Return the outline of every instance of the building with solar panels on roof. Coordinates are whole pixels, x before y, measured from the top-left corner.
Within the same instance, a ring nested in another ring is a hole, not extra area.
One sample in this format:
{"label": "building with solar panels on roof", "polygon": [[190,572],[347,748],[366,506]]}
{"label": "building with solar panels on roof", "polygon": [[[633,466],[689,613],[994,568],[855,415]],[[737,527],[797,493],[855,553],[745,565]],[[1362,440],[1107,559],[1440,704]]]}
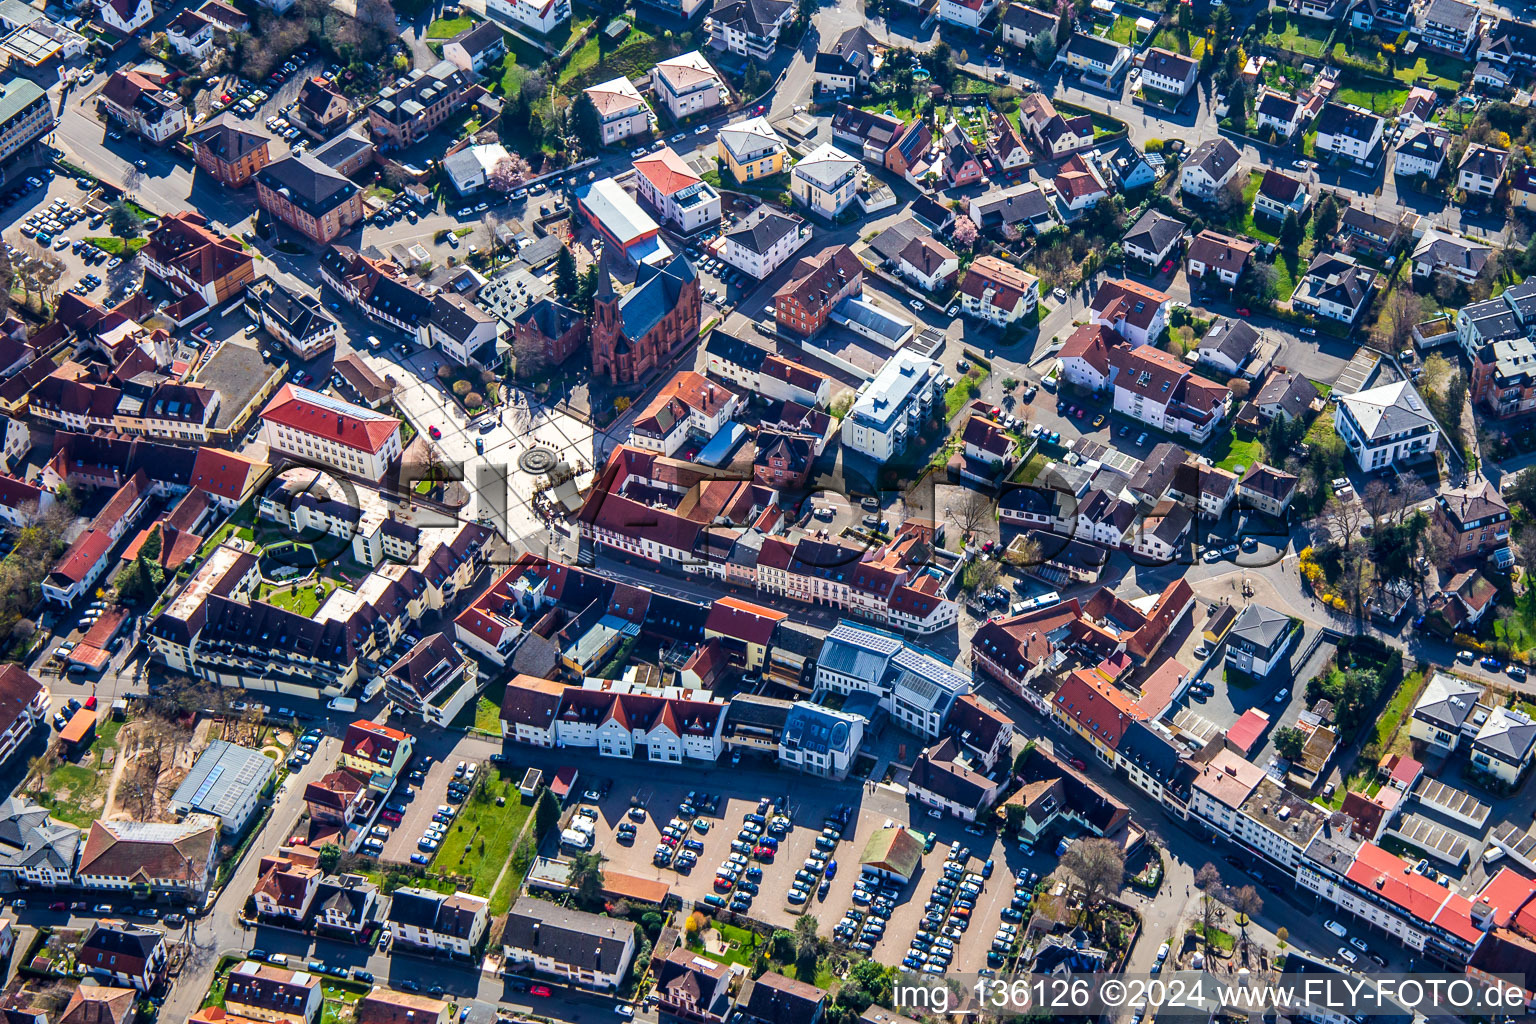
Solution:
{"label": "building with solar panels on roof", "polygon": [[226,741],[213,741],[204,751],[172,797],[170,805],[173,812],[182,815],[200,813],[218,817],[226,834],[237,834],[242,831],[256,810],[263,790],[275,771],[276,763],[259,751],[235,745]]}

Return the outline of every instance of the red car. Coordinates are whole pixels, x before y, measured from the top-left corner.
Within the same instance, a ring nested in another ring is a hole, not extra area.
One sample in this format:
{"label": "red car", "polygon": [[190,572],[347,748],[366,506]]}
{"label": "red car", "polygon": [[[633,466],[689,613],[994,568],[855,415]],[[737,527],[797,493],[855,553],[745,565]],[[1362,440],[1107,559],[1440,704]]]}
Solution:
{"label": "red car", "polygon": [[434,440],[442,438],[441,431],[434,424],[429,427],[429,436]]}
{"label": "red car", "polygon": [[1086,766],[1085,762],[1077,758],[1073,758],[1068,761],[1073,767],[1080,771],[1085,771],[1087,766]]}
{"label": "red car", "polygon": [[1163,264],[1161,269],[1163,273],[1167,273],[1171,271],[1175,265],[1174,260],[1170,259]]}
{"label": "red car", "polygon": [[52,903],[49,908],[52,911],[64,911],[68,909],[67,904],[63,901]]}
{"label": "red car", "polygon": [[88,696],[83,705],[84,709],[93,710],[97,707],[97,699],[95,695]]}
{"label": "red car", "polygon": [[756,858],[763,861],[772,861],[776,853],[775,849],[765,846],[759,846],[754,849],[753,853]]}
{"label": "red car", "polygon": [[1085,408],[1079,407],[1075,413],[1075,417],[1079,419],[1083,419],[1085,415]]}
{"label": "red car", "polygon": [[532,985],[529,991],[531,995],[539,997],[548,997],[552,994],[550,988],[544,985]]}
{"label": "red car", "polygon": [[392,811],[384,811],[381,816],[385,821],[394,824],[398,824],[401,820],[401,816],[399,813]]}
{"label": "red car", "polygon": [[1247,308],[1240,308],[1242,307],[1236,309],[1237,315],[1243,317],[1251,317],[1251,310]]}

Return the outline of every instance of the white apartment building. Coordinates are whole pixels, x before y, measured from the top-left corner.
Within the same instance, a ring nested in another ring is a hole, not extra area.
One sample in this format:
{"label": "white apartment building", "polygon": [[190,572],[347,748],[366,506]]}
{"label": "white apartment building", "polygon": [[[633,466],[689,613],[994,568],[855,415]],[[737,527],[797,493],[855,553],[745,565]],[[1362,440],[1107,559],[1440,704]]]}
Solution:
{"label": "white apartment building", "polygon": [[1371,472],[1403,462],[1415,461],[1433,453],[1438,446],[1439,430],[1437,423],[1412,385],[1406,381],[1398,381],[1341,397],[1335,405],[1335,428],[1362,471]]}
{"label": "white apartment building", "polygon": [[387,468],[402,458],[401,424],[398,419],[291,384],[284,384],[261,413],[261,438],[271,449],[303,458],[372,481],[382,480]]}
{"label": "white apartment building", "polygon": [[841,427],[841,439],[845,446],[878,462],[884,462],[903,450],[927,414],[935,399],[935,382],[940,370],[938,363],[909,351],[898,349],[872,379],[861,388]]}
{"label": "white apartment building", "polygon": [[862,164],[858,159],[839,150],[826,142],[807,155],[791,170],[791,192],[795,201],[817,214],[829,219],[835,218],[853,203],[863,174]]}
{"label": "white apartment building", "polygon": [[768,277],[811,239],[812,231],[810,225],[763,206],[722,235],[722,243],[716,251],[721,259],[759,281]]}
{"label": "white apartment building", "polygon": [[542,34],[548,34],[558,25],[568,20],[572,14],[569,0],[486,0],[487,12],[493,15],[498,15]]}
{"label": "white apartment building", "polygon": [[650,127],[650,110],[644,99],[628,78],[620,77],[583,90],[592,100],[600,118],[603,145],[612,145],[634,136],[646,133]]}
{"label": "white apartment building", "polygon": [[699,51],[695,50],[657,63],[652,75],[653,88],[658,99],[676,122],[683,119],[725,104],[729,93],[720,76]]}

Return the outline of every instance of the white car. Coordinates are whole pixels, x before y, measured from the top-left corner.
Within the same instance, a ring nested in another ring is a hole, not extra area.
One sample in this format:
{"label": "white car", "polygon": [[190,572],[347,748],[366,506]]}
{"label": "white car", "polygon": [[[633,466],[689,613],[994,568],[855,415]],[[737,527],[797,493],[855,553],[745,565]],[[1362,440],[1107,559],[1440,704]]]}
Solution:
{"label": "white car", "polygon": [[909,306],[916,312],[921,313],[924,307],[921,301],[914,299],[909,301]]}
{"label": "white car", "polygon": [[1348,933],[1346,928],[1335,920],[1329,920],[1324,923],[1325,929],[1331,933],[1341,938],[1346,937]]}
{"label": "white car", "polygon": [[1338,958],[1346,963],[1353,965],[1358,961],[1358,957],[1353,951],[1346,947],[1340,947],[1337,952]]}

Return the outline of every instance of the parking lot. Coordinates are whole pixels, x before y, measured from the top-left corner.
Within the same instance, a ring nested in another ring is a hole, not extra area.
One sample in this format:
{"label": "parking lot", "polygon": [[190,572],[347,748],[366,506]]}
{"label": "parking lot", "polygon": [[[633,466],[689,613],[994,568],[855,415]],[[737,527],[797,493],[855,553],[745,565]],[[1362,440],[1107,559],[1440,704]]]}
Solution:
{"label": "parking lot", "polygon": [[[435,849],[425,849],[420,845],[434,821],[442,824],[444,833],[453,827],[452,822],[462,804],[462,798],[450,797],[449,786],[466,777],[458,774],[458,764],[474,764],[476,775],[484,768],[477,763],[454,760],[437,761],[418,754],[413,759],[404,778],[399,781],[376,825],[372,836],[385,839],[381,848],[364,849],[387,862],[424,864],[430,861]],[[384,815],[399,813],[401,821],[390,823]],[[386,828],[389,832],[387,837],[379,836],[378,828]],[[455,793],[468,792],[457,787]]]}
{"label": "parking lot", "polygon": [[58,284],[59,292],[74,291],[88,277],[87,286],[77,292],[106,304],[109,294],[120,296],[131,291],[142,275],[132,255],[118,257],[85,244],[83,238],[110,235],[104,216],[90,216],[85,207],[95,185],[87,181],[89,187],[63,175],[42,169],[28,177],[21,178],[4,194],[3,215],[11,226],[5,237],[11,259],[17,263],[42,250],[64,268]]}
{"label": "parking lot", "polygon": [[[784,794],[731,798],[716,791],[695,791],[693,818],[678,813],[692,790],[681,784],[644,784],[634,791],[619,786],[582,805],[597,810],[594,849],[605,855],[612,870],[667,882],[681,898],[723,912],[743,886],[716,887],[716,872],[732,855],[732,842],[761,843],[760,839],[739,839],[745,821],[768,801],[762,824],[769,837],[776,809],[784,809],[791,826],[777,838],[777,851],[769,860],[745,852],[741,879],[747,892],[757,889],[748,906],[737,905],[739,914],[775,927],[792,928],[800,913],[815,914],[824,934],[832,934],[853,910],[861,917],[851,930],[839,929],[835,937],[851,946],[869,937],[871,955],[881,963],[901,963],[918,931],[929,931],[927,899],[942,879],[951,853],[965,853],[957,871],[979,873],[988,859],[993,861],[992,877],[984,879],[971,907],[960,907],[971,923],[966,927],[946,918],[944,926],[954,928],[952,959],[947,970],[974,971],[988,966],[988,953],[1014,895],[1015,873],[1045,873],[1055,861],[1037,852],[1026,855],[986,830],[971,830],[953,819],[920,818],[913,828],[933,838],[910,882],[893,889],[880,934],[862,934],[863,923],[880,897],[854,893],[860,879],[860,859],[873,833],[889,824],[907,825],[906,804],[888,800],[889,790],[855,808],[845,802],[860,793],[797,787]],[[826,850],[827,880],[817,868],[804,888],[810,894],[802,904],[789,901],[797,872],[806,871],[828,824],[836,824],[840,807],[849,808],[844,837]],[[681,826],[670,864],[661,867],[656,857],[664,829],[675,820]],[[677,855],[693,860],[692,868],[676,869]],[[640,821],[631,816],[631,807],[644,809]],[[621,839],[619,832],[632,832],[632,838]]]}

